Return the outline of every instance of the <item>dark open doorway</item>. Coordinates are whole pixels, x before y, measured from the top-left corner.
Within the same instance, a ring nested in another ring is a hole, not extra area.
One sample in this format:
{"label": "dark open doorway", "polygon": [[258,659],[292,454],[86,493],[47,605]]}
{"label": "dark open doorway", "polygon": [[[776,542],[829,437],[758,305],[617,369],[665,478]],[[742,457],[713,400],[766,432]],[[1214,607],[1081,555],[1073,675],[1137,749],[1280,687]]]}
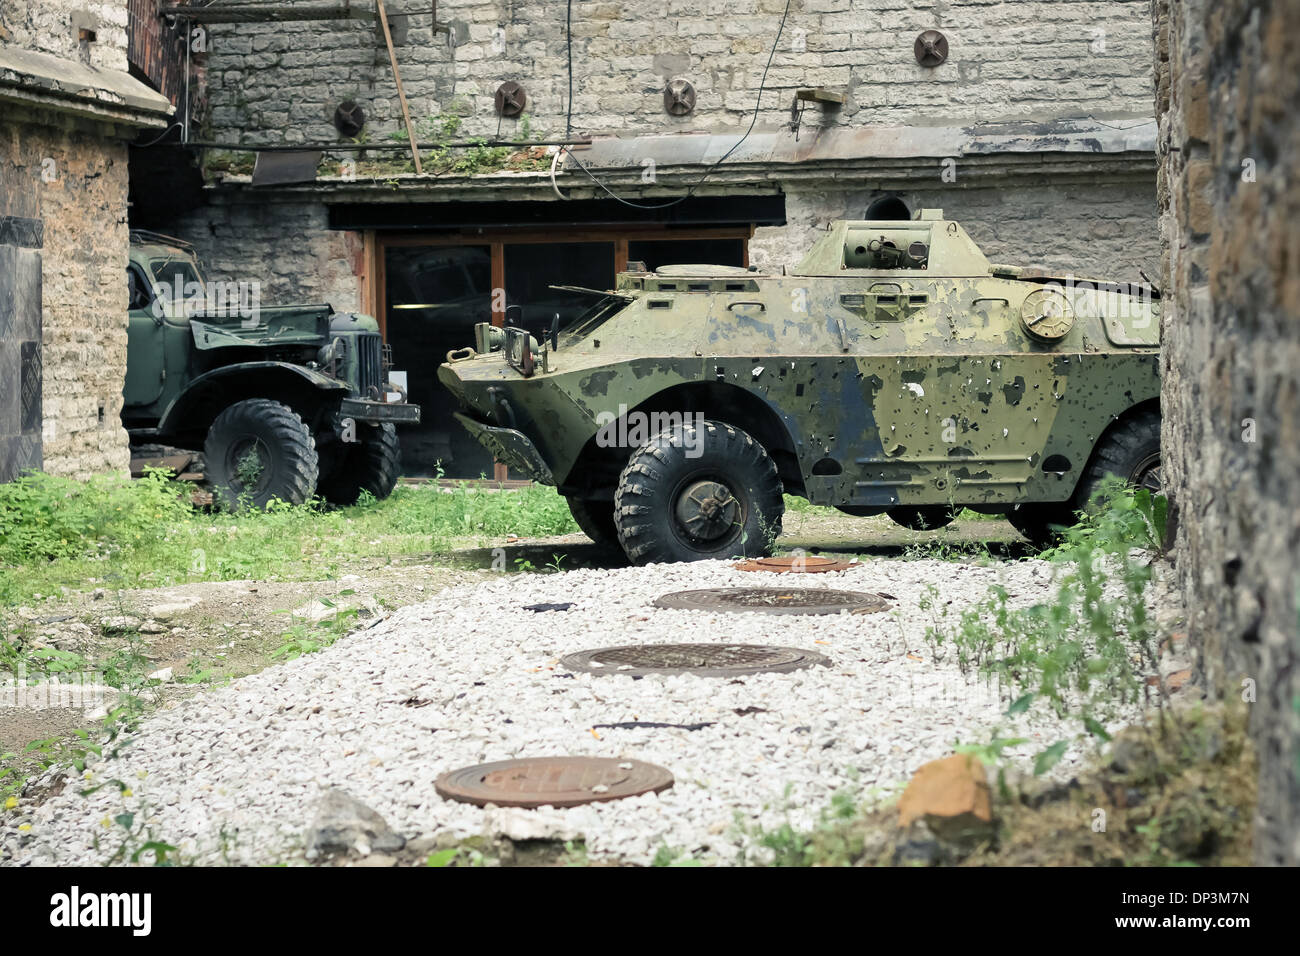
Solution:
{"label": "dark open doorway", "polygon": [[746,264],[751,225],[707,229],[579,228],[546,231],[500,230],[453,236],[433,233],[376,234],[374,244],[383,277],[374,304],[398,369],[407,369],[410,399],[422,407],[422,423],[401,431],[402,467],[405,477],[504,478],[489,456],[452,417],[455,400],[436,380],[436,370],[449,351],[473,344],[475,322],[503,323],[506,305],[522,307],[521,325],[539,335],[559,312],[562,325],[589,305],[586,297],[550,288],[556,284],[605,289],[613,286],[616,274],[634,260],[653,268],[680,263]]}

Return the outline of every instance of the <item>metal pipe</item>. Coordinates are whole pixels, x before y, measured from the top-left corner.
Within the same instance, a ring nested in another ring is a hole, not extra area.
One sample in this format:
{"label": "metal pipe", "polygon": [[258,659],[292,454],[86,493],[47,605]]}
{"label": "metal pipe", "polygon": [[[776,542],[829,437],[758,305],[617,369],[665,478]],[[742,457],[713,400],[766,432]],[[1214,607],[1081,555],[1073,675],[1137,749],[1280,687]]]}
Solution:
{"label": "metal pipe", "polygon": [[[313,150],[324,152],[361,152],[371,150],[408,152],[411,145],[404,143],[355,144],[350,143],[338,144],[307,143],[295,144],[256,144],[203,141],[192,141],[184,145],[199,148],[219,149],[242,152],[306,151]],[[510,141],[490,140],[444,143],[416,143],[417,148],[421,150],[448,149],[460,149],[480,147],[506,147],[523,148],[537,146],[578,146],[591,144],[591,139],[575,139],[550,141]],[[180,144],[159,144],[176,146]]]}
{"label": "metal pipe", "polygon": [[[378,20],[378,14],[371,10],[353,8],[349,5],[323,4],[308,5],[296,4],[246,4],[238,6],[196,6],[159,0],[158,15],[184,18],[209,23],[244,23],[343,20]],[[405,18],[428,15],[426,10],[389,13],[389,19]],[[435,32],[448,32],[448,25],[436,23],[435,11]]]}

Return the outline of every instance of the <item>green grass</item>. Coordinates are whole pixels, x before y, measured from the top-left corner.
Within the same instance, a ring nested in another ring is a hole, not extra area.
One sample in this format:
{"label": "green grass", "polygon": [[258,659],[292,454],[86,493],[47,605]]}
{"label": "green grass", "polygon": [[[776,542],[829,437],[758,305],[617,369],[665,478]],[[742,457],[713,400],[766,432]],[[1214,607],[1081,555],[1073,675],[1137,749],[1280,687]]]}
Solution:
{"label": "green grass", "polygon": [[365,500],[350,508],[328,510],[316,505],[274,506],[267,511],[235,515],[204,510],[188,504],[192,488],[155,473],[136,481],[107,476],[83,482],[37,473],[0,486],[0,604],[12,606],[49,596],[63,589],[160,587],[188,582],[248,579],[271,580],[323,580],[336,576],[341,567],[360,558],[381,561],[405,555],[439,553],[455,541],[493,538],[508,534],[530,537],[577,532],[564,500],[551,488],[536,486],[507,491],[464,485],[448,490],[433,485],[401,486],[386,501]]}

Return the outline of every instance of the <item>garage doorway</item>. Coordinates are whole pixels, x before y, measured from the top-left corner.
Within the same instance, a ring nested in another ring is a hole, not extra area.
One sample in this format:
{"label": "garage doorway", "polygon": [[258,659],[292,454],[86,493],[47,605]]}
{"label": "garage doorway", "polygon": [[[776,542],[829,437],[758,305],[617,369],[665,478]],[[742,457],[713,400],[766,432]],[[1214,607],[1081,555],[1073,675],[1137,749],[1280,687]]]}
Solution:
{"label": "garage doorway", "polygon": [[538,232],[503,230],[468,234],[370,233],[366,244],[373,252],[370,310],[378,317],[396,367],[407,371],[410,400],[422,406],[422,423],[401,429],[403,477],[510,478],[452,417],[457,404],[435,375],[448,351],[472,345],[475,322],[503,324],[506,306],[520,305],[523,326],[533,331],[548,327],[558,312],[562,324],[590,304],[586,297],[550,288],[556,284],[601,289],[612,288],[617,272],[625,270],[629,261],[643,262],[651,269],[670,264],[695,263],[746,266],[752,226],[701,229],[637,228],[575,229]]}

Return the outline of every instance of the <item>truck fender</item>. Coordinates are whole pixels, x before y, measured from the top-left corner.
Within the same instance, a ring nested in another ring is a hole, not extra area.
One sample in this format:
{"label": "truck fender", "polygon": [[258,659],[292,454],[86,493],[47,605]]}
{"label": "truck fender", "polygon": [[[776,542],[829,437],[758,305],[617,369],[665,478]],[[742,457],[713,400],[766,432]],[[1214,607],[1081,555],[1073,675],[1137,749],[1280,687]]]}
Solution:
{"label": "truck fender", "polygon": [[322,407],[334,409],[351,392],[348,385],[317,370],[287,362],[257,361],[219,368],[195,378],[186,389],[169,404],[160,419],[158,429],[161,438],[179,440],[183,447],[199,447],[211,423],[222,410],[239,401],[251,398],[265,398],[279,401],[298,411],[310,425]]}

